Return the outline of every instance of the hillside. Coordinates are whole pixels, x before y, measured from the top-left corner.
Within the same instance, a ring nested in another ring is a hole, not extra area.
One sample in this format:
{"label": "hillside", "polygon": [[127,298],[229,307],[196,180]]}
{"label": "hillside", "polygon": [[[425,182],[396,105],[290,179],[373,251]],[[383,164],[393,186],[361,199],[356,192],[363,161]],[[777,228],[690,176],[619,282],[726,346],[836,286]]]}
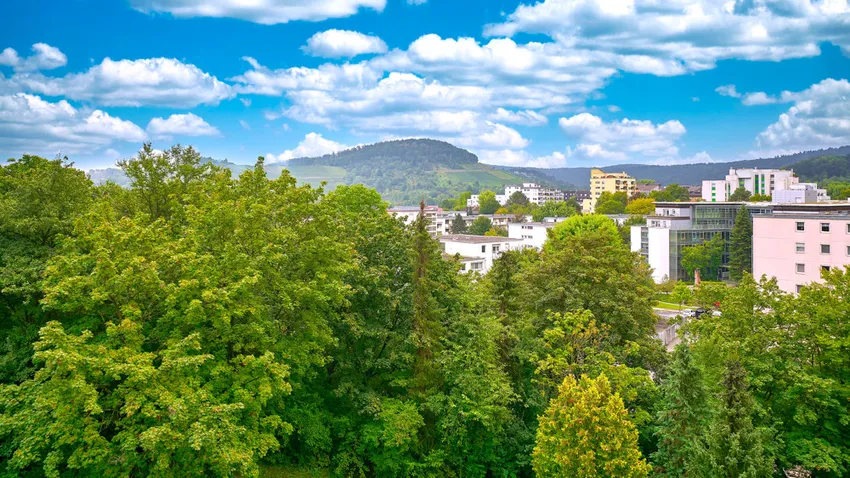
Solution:
{"label": "hillside", "polygon": [[[330,190],[340,184],[362,184],[374,188],[381,193],[384,199],[394,204],[416,204],[422,197],[429,203],[434,204],[447,197],[454,197],[464,191],[478,192],[484,189],[501,190],[505,184],[534,181],[557,187],[569,186],[539,170],[531,169],[514,174],[480,163],[474,154],[445,142],[428,139],[407,139],[360,146],[320,157],[308,158],[298,158],[282,163],[266,165],[266,170],[270,177],[277,178],[285,168],[301,182],[317,186],[324,181]],[[94,182],[101,183],[109,180],[126,186],[126,179],[119,168],[88,171]],[[203,158],[219,166],[229,168],[237,175],[251,166],[210,158]]]}
{"label": "hillside", "polygon": [[[822,150],[801,152],[796,154],[766,158],[728,162],[673,165],[662,166],[658,165],[625,164],[606,166],[602,169],[613,172],[625,172],[638,179],[650,179],[662,184],[678,183],[684,185],[699,185],[703,179],[723,179],[730,168],[768,168],[779,169],[809,159],[823,156],[850,155],[850,145],[841,147]],[[578,168],[558,168],[538,171],[548,175],[560,182],[570,183],[586,188],[589,182],[591,168],[586,167]],[[520,175],[525,168],[511,168],[501,167],[502,170]],[[794,170],[799,173],[795,165]]]}
{"label": "hillside", "polygon": [[834,155],[818,157],[797,162],[784,169],[793,169],[797,176],[804,182],[820,182],[840,180],[846,182],[850,182],[850,154],[839,156]]}

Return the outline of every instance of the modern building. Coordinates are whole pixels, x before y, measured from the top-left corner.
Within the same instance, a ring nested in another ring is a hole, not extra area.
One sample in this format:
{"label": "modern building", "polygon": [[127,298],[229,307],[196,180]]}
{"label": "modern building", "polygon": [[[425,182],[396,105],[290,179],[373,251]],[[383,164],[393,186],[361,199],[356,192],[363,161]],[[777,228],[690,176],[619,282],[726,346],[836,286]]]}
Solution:
{"label": "modern building", "polygon": [[563,200],[567,201],[571,199],[575,199],[580,205],[583,200],[591,198],[591,190],[573,190],[571,191],[563,191]]}
{"label": "modern building", "polygon": [[836,267],[847,268],[850,263],[850,203],[827,203],[823,204],[791,204],[774,206],[772,215],[754,215],[753,232],[753,272],[756,277],[767,276],[776,278],[780,289],[790,293],[797,293],[802,286],[814,282],[820,282],[822,270]]}
{"label": "modern building", "polygon": [[515,222],[523,222],[531,220],[531,215],[499,214],[479,214],[477,215],[465,215],[464,219],[469,227],[478,217],[485,217],[491,220],[492,227],[498,227],[507,228],[510,223]]}
{"label": "modern building", "polygon": [[[484,274],[492,268],[494,262],[506,250],[518,249],[522,247],[522,239],[494,236],[460,235],[443,235],[439,239],[443,253],[452,256],[459,255],[463,258],[467,258],[470,265],[470,270],[474,270]],[[481,269],[471,269],[472,264],[481,260]]]}
{"label": "modern building", "polygon": [[463,273],[476,272],[483,273],[484,269],[484,257],[468,257],[457,255],[451,255],[444,252],[442,256],[444,260],[458,260],[460,267],[460,272]]}
{"label": "modern building", "polygon": [[[548,201],[564,201],[564,194],[561,190],[544,187],[536,183],[525,183],[518,185],[505,185],[504,194],[496,194],[495,198],[498,203],[505,206],[513,193],[522,192],[528,198],[529,202],[537,205],[541,205]],[[472,195],[467,201],[467,208],[474,208],[479,206],[479,195]]]}
{"label": "modern building", "polygon": [[[431,235],[435,237],[451,233],[451,223],[457,214],[465,218],[468,214],[464,211],[446,211],[436,206],[426,206],[424,211],[427,223],[426,228]],[[399,206],[388,209],[388,212],[402,219],[405,224],[412,224],[417,218],[420,212],[420,206]]]}
{"label": "modern building", "polygon": [[553,221],[551,222],[534,222],[512,223],[508,225],[508,238],[521,239],[523,248],[534,248],[540,251],[544,244],[548,239],[548,231],[557,224]]}
{"label": "modern building", "polygon": [[638,191],[637,189],[636,180],[624,172],[620,173],[608,173],[599,169],[591,169],[590,188],[591,197],[582,201],[582,213],[592,213],[595,208],[596,202],[603,192],[607,192],[611,193],[624,192],[630,197],[635,195]]}
{"label": "modern building", "polygon": [[[747,207],[751,214],[763,214],[771,212],[773,206],[768,203],[746,203],[727,202],[719,203],[697,202],[682,203],[678,202],[662,202],[656,204],[655,214],[647,217],[647,225],[631,227],[631,251],[639,251],[653,269],[653,278],[657,283],[668,279],[676,281],[693,279],[681,266],[681,257],[684,247],[700,244],[719,234],[728,242],[739,207]],[[721,277],[726,277],[729,259],[728,249],[722,256]],[[704,273],[703,280],[716,280],[716,277],[707,277]]]}
{"label": "modern building", "polygon": [[[793,170],[761,169],[739,169],[731,168],[728,174],[724,180],[704,180],[702,187],[702,199],[708,202],[726,202],[738,188],[742,187],[754,195],[769,195],[774,203],[783,203],[787,201],[794,203],[807,198],[806,189],[812,189],[816,191],[816,201],[829,201],[825,190],[817,188],[815,183],[800,183],[798,178],[794,175]],[[798,191],[797,193],[777,193],[778,191]]]}

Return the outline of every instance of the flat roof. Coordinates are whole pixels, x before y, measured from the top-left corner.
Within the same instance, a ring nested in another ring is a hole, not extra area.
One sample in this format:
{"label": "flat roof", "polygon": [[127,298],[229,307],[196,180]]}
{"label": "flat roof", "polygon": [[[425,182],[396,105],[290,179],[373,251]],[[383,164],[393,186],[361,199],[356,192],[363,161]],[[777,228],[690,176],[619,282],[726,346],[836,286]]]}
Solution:
{"label": "flat roof", "polygon": [[559,223],[553,222],[518,222],[516,223],[510,223],[509,226],[524,226],[528,225],[535,226],[543,226],[551,228],[558,224]]}
{"label": "flat roof", "polygon": [[443,235],[438,238],[442,242],[455,242],[479,244],[484,243],[518,242],[523,241],[520,239],[511,238],[500,236],[489,236],[467,235]]}
{"label": "flat roof", "polygon": [[461,262],[482,261],[486,259],[482,257],[476,257],[464,256],[457,254],[451,254],[443,253],[442,256],[444,260],[449,260],[454,259],[458,257]]}

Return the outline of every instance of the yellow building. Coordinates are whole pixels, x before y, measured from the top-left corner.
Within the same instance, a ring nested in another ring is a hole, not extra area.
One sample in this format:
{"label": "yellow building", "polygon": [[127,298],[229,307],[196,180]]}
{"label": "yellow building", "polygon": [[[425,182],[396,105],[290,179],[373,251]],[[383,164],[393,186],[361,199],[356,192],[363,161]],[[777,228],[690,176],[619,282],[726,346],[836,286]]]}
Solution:
{"label": "yellow building", "polygon": [[603,192],[615,193],[620,192],[625,192],[630,198],[637,193],[637,189],[636,180],[625,173],[608,173],[599,169],[591,169],[590,190],[591,195],[590,199],[585,199],[582,203],[582,209],[584,213],[592,213],[595,208],[596,202]]}

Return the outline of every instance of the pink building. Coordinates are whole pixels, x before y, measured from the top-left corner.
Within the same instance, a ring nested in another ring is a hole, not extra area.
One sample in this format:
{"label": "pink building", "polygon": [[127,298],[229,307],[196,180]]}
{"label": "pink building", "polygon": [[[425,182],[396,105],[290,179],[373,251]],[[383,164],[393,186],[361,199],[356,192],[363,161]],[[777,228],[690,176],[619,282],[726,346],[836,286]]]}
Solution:
{"label": "pink building", "polygon": [[821,281],[821,270],[825,268],[846,267],[850,264],[850,204],[845,203],[841,204],[832,203],[828,204],[788,205],[776,206],[772,215],[763,215],[755,216],[753,226],[753,274],[758,278],[764,275],[777,278],[779,287],[786,292],[797,293],[804,284]]}

